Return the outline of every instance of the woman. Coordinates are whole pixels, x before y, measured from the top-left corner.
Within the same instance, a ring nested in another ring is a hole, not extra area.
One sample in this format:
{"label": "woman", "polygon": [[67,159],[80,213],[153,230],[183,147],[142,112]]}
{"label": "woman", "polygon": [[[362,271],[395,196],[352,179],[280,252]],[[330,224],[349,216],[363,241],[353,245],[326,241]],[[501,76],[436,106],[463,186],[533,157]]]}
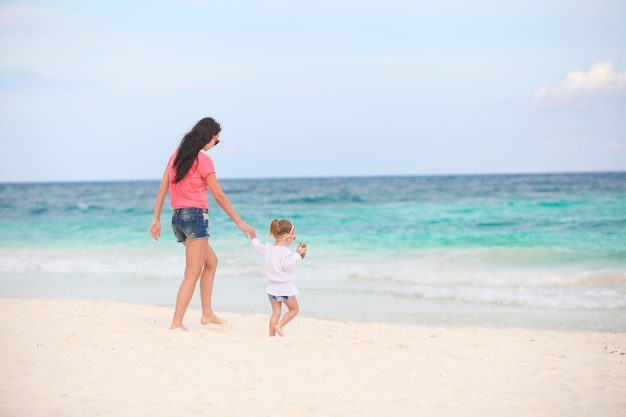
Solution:
{"label": "woman", "polygon": [[179,290],[174,314],[170,329],[188,330],[183,324],[183,318],[194,292],[199,277],[202,308],[201,324],[219,324],[224,322],[213,313],[211,301],[213,286],[218,260],[216,255],[209,243],[209,223],[207,197],[207,187],[219,205],[247,237],[255,238],[255,230],[243,221],[233,207],[219,184],[211,157],[199,151],[208,151],[220,142],[220,126],[213,118],[202,118],[183,138],[178,148],[170,157],[157,193],[152,224],[149,231],[151,236],[157,241],[161,233],[160,216],[165,198],[169,188],[171,205],[174,210],[172,218],[172,227],[177,240],[185,246],[186,261],[184,277]]}

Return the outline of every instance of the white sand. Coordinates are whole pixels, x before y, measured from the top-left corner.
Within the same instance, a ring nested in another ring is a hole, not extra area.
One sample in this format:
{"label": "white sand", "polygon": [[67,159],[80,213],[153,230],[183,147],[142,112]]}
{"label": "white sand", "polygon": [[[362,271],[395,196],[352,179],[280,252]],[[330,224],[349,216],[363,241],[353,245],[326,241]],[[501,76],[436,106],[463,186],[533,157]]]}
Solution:
{"label": "white sand", "polygon": [[445,328],[398,326],[375,323],[332,322],[298,317],[285,328],[285,337],[268,338],[266,315],[219,314],[229,322],[223,326],[200,326],[198,310],[189,310],[185,321],[191,332],[170,331],[168,327],[173,309],[97,301],[1,299],[1,354],[0,416],[14,417],[25,416],[242,416],[509,416],[588,416],[626,416],[626,333],[536,331],[521,329]]}

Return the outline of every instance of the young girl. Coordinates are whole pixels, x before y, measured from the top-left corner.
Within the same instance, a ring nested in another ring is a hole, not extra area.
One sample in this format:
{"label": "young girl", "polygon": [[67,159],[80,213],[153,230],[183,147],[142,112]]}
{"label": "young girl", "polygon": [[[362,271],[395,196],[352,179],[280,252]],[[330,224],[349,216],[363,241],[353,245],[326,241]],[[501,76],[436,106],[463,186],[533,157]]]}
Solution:
{"label": "young girl", "polygon": [[[297,300],[295,296],[300,293],[295,284],[297,277],[295,266],[304,258],[306,251],[306,245],[302,244],[298,245],[295,253],[288,248],[296,238],[294,225],[287,219],[280,220],[274,219],[270,222],[269,234],[276,239],[274,243],[268,242],[262,245],[257,238],[252,239],[253,249],[264,257],[264,272],[268,282],[266,289],[272,308],[272,313],[269,323],[269,335],[274,337],[276,333],[283,337],[282,328],[297,315],[299,308]],[[281,319],[281,312],[283,301],[289,310]]]}

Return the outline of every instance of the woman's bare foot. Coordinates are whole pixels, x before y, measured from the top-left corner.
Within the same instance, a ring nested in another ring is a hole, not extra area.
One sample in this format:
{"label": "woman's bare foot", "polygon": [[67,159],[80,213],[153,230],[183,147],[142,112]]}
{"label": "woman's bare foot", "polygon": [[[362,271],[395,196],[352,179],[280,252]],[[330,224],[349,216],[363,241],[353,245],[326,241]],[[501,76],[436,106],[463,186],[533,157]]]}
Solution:
{"label": "woman's bare foot", "polygon": [[279,335],[280,337],[284,336],[283,332],[282,331],[282,327],[277,324],[274,327],[274,328]]}
{"label": "woman's bare foot", "polygon": [[179,329],[183,331],[188,331],[188,330],[183,324],[177,325],[176,325],[172,323],[170,327],[170,330],[174,330]]}
{"label": "woman's bare foot", "polygon": [[219,318],[214,314],[210,313],[212,314],[207,315],[203,314],[200,321],[202,325],[211,324],[217,324],[221,325],[226,323],[226,320],[223,320]]}

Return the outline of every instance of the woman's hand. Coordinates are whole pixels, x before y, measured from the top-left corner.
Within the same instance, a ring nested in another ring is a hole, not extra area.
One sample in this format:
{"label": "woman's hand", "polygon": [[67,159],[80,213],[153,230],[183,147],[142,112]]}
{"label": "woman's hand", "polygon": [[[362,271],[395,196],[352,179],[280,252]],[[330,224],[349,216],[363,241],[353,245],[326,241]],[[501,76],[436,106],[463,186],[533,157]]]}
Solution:
{"label": "woman's hand", "polygon": [[169,168],[166,166],[156,197],[152,223],[149,229],[149,233],[155,240],[159,239],[161,232],[161,227],[160,220],[161,212],[166,195],[169,188]]}
{"label": "woman's hand", "polygon": [[255,229],[244,222],[243,221],[237,225],[240,229],[246,236],[247,237],[251,239],[256,238],[256,233]]}
{"label": "woman's hand", "polygon": [[153,220],[153,221],[149,229],[150,234],[154,239],[158,241],[159,238],[161,233],[161,225],[159,220]]}

